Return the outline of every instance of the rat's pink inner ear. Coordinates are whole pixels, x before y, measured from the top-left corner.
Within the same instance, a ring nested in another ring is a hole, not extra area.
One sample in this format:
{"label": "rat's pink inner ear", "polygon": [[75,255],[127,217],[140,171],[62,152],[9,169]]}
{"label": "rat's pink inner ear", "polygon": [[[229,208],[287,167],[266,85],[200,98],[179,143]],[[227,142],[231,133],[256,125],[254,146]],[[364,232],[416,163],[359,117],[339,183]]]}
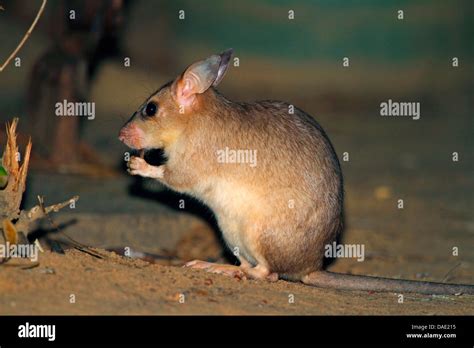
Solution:
{"label": "rat's pink inner ear", "polygon": [[192,78],[186,77],[188,78],[184,78],[181,83],[182,88],[181,89],[181,97],[187,98],[188,97],[196,93],[196,82],[191,79]]}
{"label": "rat's pink inner ear", "polygon": [[203,93],[210,88],[215,81],[218,75],[221,59],[219,55],[214,55],[206,59],[195,63],[188,67],[182,75],[176,82],[176,96],[181,103],[186,104],[187,99],[191,98],[196,94]]}
{"label": "rat's pink inner ear", "polygon": [[176,100],[179,105],[184,105],[186,106],[192,104],[194,97],[196,93],[197,84],[196,80],[185,76],[183,75],[176,80],[175,81],[172,86],[172,92]]}

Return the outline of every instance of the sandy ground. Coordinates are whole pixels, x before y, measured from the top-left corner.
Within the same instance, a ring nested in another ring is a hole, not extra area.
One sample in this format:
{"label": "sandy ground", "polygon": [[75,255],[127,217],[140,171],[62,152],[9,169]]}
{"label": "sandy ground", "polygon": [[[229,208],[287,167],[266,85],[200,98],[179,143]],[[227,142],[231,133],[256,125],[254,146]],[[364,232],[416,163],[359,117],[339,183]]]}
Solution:
{"label": "sandy ground", "polygon": [[[327,290],[281,281],[274,283],[233,279],[200,271],[152,264],[146,262],[122,258],[113,253],[100,252],[106,256],[106,260],[100,260],[77,251],[71,251],[63,255],[48,252],[42,256],[40,266],[29,270],[5,269],[0,274],[2,289],[0,304],[1,314],[225,314],[286,314],[290,315],[327,314],[472,314],[474,310],[473,296],[435,296],[405,295],[404,302],[399,304],[397,295]],[[72,294],[75,302],[71,303]]]}

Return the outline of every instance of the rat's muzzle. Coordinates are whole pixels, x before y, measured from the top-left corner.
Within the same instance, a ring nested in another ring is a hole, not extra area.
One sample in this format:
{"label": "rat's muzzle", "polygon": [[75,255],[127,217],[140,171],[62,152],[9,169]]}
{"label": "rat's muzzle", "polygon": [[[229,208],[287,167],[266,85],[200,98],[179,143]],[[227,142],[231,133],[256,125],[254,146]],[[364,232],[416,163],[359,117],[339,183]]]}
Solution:
{"label": "rat's muzzle", "polygon": [[118,139],[128,146],[133,149],[142,149],[143,147],[142,142],[143,144],[143,131],[132,123],[128,123],[120,130]]}

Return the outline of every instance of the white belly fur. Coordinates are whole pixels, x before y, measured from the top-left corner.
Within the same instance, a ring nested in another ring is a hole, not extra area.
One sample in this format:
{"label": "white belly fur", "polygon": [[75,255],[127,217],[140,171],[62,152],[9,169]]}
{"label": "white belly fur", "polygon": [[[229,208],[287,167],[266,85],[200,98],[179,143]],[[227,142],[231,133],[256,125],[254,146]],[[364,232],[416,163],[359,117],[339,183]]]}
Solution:
{"label": "white belly fur", "polygon": [[[249,219],[259,213],[258,210],[264,208],[265,204],[258,205],[254,204],[260,200],[256,191],[239,183],[221,179],[213,181],[212,184],[195,188],[193,194],[204,201],[213,211],[215,214],[224,239],[231,250],[235,255],[235,250],[248,261],[255,264],[253,247],[245,242],[245,233],[249,233],[248,228],[253,223]],[[252,205],[248,204],[252,201]]]}

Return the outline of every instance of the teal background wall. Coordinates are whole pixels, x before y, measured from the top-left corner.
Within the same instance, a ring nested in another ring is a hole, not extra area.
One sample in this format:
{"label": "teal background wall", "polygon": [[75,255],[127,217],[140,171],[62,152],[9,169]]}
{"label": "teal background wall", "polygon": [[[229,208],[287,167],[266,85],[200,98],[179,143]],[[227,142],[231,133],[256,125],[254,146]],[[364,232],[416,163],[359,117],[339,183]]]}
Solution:
{"label": "teal background wall", "polygon": [[[294,62],[314,58],[330,61],[348,55],[379,63],[383,61],[402,63],[408,63],[415,59],[425,58],[441,60],[444,54],[455,54],[472,57],[472,40],[474,32],[473,17],[473,1],[418,0],[414,1],[334,0],[310,1],[306,0],[216,1],[211,0],[195,1],[178,0],[167,6],[167,11],[174,12],[180,9],[186,10],[186,21],[171,20],[170,22],[178,40],[186,44],[198,42],[212,46],[224,46],[231,43],[238,49],[244,49],[258,55],[265,55]],[[398,9],[404,10],[404,20],[397,20]],[[288,13],[290,9],[295,11],[295,20],[288,20]]]}

